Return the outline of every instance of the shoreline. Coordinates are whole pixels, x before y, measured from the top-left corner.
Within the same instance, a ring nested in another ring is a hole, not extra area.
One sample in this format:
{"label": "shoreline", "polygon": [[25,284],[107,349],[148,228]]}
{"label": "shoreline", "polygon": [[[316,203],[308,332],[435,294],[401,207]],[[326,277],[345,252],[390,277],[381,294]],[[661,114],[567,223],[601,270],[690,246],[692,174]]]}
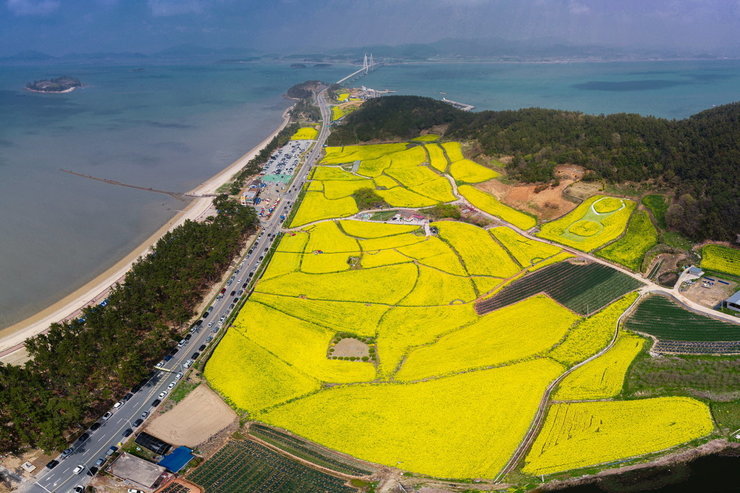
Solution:
{"label": "shoreline", "polygon": [[[83,308],[104,299],[112,286],[123,279],[135,261],[148,253],[153,245],[166,233],[188,220],[199,220],[211,210],[212,197],[196,197],[145,240],[103,272],[74,291],[64,296],[56,302],[21,321],[4,328],[0,328],[0,360],[24,347],[25,340],[46,331],[51,324],[76,317]],[[209,178],[187,193],[197,195],[214,193],[264,148],[288,123],[291,106],[284,110],[281,123],[267,136],[255,146],[222,170]]]}
{"label": "shoreline", "polygon": [[50,91],[38,90],[27,87],[25,89],[30,92],[44,94],[61,94],[70,93],[74,91],[74,90],[78,88],[77,86],[60,91]]}

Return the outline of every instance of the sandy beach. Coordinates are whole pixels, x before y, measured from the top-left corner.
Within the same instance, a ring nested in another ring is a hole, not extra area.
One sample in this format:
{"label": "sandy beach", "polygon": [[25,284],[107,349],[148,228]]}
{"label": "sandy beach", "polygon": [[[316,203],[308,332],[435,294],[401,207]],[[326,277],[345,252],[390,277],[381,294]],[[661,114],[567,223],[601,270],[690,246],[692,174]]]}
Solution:
{"label": "sandy beach", "polygon": [[[22,349],[25,340],[47,330],[50,324],[78,316],[82,308],[92,303],[98,302],[105,298],[110,287],[122,279],[136,260],[149,252],[151,247],[167,232],[188,220],[199,220],[208,216],[211,211],[212,197],[194,198],[187,206],[131,252],[97,277],[55,303],[32,316],[20,322],[0,330],[0,361],[7,362],[18,361],[10,355]],[[221,185],[229,182],[232,176],[244,166],[286,126],[289,120],[289,107],[283,114],[282,123],[266,138],[223,170],[211,177],[189,192],[194,195],[214,194]]]}

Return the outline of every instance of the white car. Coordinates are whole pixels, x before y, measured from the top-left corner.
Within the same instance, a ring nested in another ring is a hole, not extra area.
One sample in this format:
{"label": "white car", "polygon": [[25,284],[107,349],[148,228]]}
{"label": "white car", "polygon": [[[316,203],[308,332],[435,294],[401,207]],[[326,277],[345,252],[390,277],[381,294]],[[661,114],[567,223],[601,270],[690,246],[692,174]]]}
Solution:
{"label": "white car", "polygon": [[179,380],[183,376],[182,372],[178,372],[175,376],[176,380]]}
{"label": "white car", "polygon": [[107,420],[111,417],[112,413],[109,411],[102,416],[102,420]]}
{"label": "white car", "polygon": [[176,384],[176,381],[175,383],[174,381],[170,383],[167,388],[169,389],[167,390],[171,390]]}
{"label": "white car", "polygon": [[122,403],[123,402],[120,401],[116,402],[113,406],[114,409],[116,409],[122,405]]}
{"label": "white car", "polygon": [[85,469],[85,466],[83,465],[77,465],[73,470],[73,474],[78,475]]}
{"label": "white car", "polygon": [[159,399],[163,399],[168,393],[168,391],[164,390],[166,391],[163,391],[158,395]]}

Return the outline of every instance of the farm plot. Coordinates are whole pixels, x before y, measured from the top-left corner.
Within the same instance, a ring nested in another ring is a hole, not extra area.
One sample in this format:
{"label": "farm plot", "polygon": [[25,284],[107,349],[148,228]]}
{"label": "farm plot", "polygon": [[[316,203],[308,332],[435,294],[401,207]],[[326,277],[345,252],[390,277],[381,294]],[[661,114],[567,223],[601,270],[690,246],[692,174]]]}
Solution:
{"label": "farm plot", "polygon": [[740,277],[740,250],[728,247],[716,245],[706,245],[701,249],[702,258],[700,266],[707,269],[726,273]]}
{"label": "farm plot", "polygon": [[316,221],[324,219],[346,217],[356,214],[358,210],[355,200],[351,197],[347,197],[335,200],[328,200],[322,192],[307,191],[293,219],[290,227],[294,227],[301,226]]}
{"label": "farm plot", "polygon": [[413,350],[406,359],[396,375],[397,380],[405,381],[418,380],[432,376],[464,371],[479,367],[492,366],[523,359],[544,353],[561,340],[577,317],[567,310],[545,296],[536,296],[482,317],[473,324],[444,336],[432,345]]}
{"label": "farm plot", "polygon": [[449,172],[452,177],[458,182],[463,183],[479,183],[499,176],[499,173],[489,168],[487,168],[473,161],[466,159],[455,161],[450,165]]}
{"label": "farm plot", "polygon": [[491,237],[486,231],[478,227],[464,223],[445,221],[430,224],[438,229],[440,238],[449,243],[459,256],[468,274],[473,275],[481,275],[507,278],[516,274],[520,269],[506,251],[497,243]]}
{"label": "farm plot", "polygon": [[544,425],[525,460],[524,473],[544,475],[606,463],[665,450],[707,435],[714,429],[708,405],[694,399],[679,397],[661,397],[652,399],[554,404],[550,407]]}
{"label": "farm plot", "polygon": [[458,190],[473,206],[487,213],[497,217],[521,229],[526,230],[536,226],[536,218],[512,208],[498,201],[495,197],[472,186],[468,185],[460,185]]}
{"label": "farm plot", "polygon": [[626,323],[626,328],[632,330],[649,334],[661,339],[684,341],[740,341],[740,325],[724,322],[691,312],[681,307],[666,297],[660,296],[652,296],[642,301]]}
{"label": "farm plot", "polygon": [[[382,384],[335,387],[262,413],[256,418],[269,424],[290,430],[305,438],[364,460],[423,474],[446,478],[494,477],[511,456],[527,430],[546,387],[562,370],[562,366],[547,359],[538,359],[515,365],[411,384]],[[327,417],[331,418],[331,426],[327,426]]]}
{"label": "farm plot", "polygon": [[324,148],[325,156],[319,164],[336,164],[351,163],[356,161],[376,159],[393,152],[397,152],[406,149],[406,144],[400,143],[397,144],[354,145],[341,147],[328,147]]}
{"label": "farm plot", "polygon": [[438,144],[429,144],[425,146],[425,148],[429,155],[429,163],[432,167],[441,172],[446,172],[449,164],[442,147]]}
{"label": "farm plot", "polygon": [[373,222],[344,220],[339,222],[340,227],[344,230],[345,234],[360,238],[376,238],[412,232],[419,230],[419,226],[415,225],[402,225]]}
{"label": "farm plot", "polygon": [[346,485],[344,480],[313,469],[299,462],[290,459],[270,449],[250,440],[230,442],[188,476],[188,480],[204,488],[207,493],[244,493],[283,492],[330,493],[352,493],[358,491]]}
{"label": "farm plot", "polygon": [[575,370],[562,381],[553,397],[556,400],[577,400],[609,398],[618,395],[621,391],[626,373],[632,361],[639,353],[646,342],[643,338],[629,333],[621,332],[614,346],[610,348],[607,352]]}
{"label": "farm plot", "polygon": [[291,136],[290,140],[315,140],[318,135],[318,130],[313,127],[303,127],[298,130]]}
{"label": "farm plot", "polygon": [[641,286],[640,282],[607,266],[594,263],[583,265],[562,262],[537,271],[511,283],[491,298],[479,302],[476,307],[479,313],[484,314],[516,302],[538,293],[544,292],[554,299],[577,313],[584,315],[595,312],[619,297]]}
{"label": "farm plot", "polygon": [[365,178],[346,171],[340,167],[332,166],[318,166],[313,169],[311,180],[325,181],[330,180],[334,181],[345,180],[347,181],[366,180]]}
{"label": "farm plot", "polygon": [[630,200],[597,195],[586,200],[575,209],[560,219],[544,224],[537,236],[548,239],[585,251],[591,251],[614,240],[621,235],[636,204]]}
{"label": "farm plot", "polygon": [[508,251],[517,261],[524,268],[530,267],[551,257],[562,251],[559,247],[525,237],[507,227],[498,227],[488,230]]}
{"label": "farm plot", "polygon": [[596,253],[601,257],[618,263],[634,271],[640,271],[645,253],[658,243],[658,233],[651,221],[646,212],[641,210],[635,212],[630,220],[625,234],[621,238],[601,249]]}

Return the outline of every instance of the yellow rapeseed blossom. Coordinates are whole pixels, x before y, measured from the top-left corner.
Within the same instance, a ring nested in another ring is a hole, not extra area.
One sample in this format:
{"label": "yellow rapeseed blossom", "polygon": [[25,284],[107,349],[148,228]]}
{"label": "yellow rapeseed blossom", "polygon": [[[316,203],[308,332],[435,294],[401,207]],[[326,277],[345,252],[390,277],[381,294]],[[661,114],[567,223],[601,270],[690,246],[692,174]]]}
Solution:
{"label": "yellow rapeseed blossom", "polygon": [[496,227],[489,230],[492,235],[504,245],[504,246],[523,267],[529,267],[553,256],[562,251],[560,248],[543,242],[527,238],[507,227]]}
{"label": "yellow rapeseed blossom", "polygon": [[333,253],[341,252],[346,253],[359,253],[360,247],[356,239],[346,235],[339,226],[336,221],[326,221],[310,226],[305,229],[309,236],[309,239],[305,247],[305,253],[309,254],[318,251]]}
{"label": "yellow rapeseed blossom", "polygon": [[486,181],[501,175],[499,173],[489,168],[483,166],[473,161],[466,159],[461,160],[455,161],[450,165],[450,174],[457,182],[474,183],[478,183]]}
{"label": "yellow rapeseed blossom", "polygon": [[459,142],[448,142],[441,145],[446,153],[448,158],[451,163],[465,159]]}
{"label": "yellow rapeseed blossom", "polygon": [[499,201],[492,195],[482,191],[470,185],[460,185],[458,190],[473,206],[481,210],[499,218],[521,229],[526,230],[535,226],[537,222],[535,218],[504,204]]}
{"label": "yellow rapeseed blossom", "polygon": [[457,200],[453,192],[452,186],[446,178],[442,177],[438,177],[435,179],[409,188],[419,194],[430,198],[439,202],[451,202]]}
{"label": "yellow rapeseed blossom", "polygon": [[736,276],[740,276],[740,250],[729,247],[717,245],[706,245],[701,249],[702,259],[700,265],[703,268],[728,273]]}
{"label": "yellow rapeseed blossom", "polygon": [[622,314],[638,297],[638,293],[632,292],[609,305],[597,313],[577,323],[569,332],[564,342],[550,353],[550,357],[569,366],[582,361],[597,353],[607,345],[615,333],[617,322]]}
{"label": "yellow rapeseed blossom", "polygon": [[438,140],[439,140],[440,136],[435,134],[426,134],[411,139],[411,141],[418,142],[432,142]]}
{"label": "yellow rapeseed blossom", "polygon": [[250,300],[245,304],[234,325],[230,330],[243,333],[247,338],[300,371],[322,381],[340,383],[370,381],[375,378],[375,367],[368,362],[337,360],[327,358],[327,352],[334,332],[306,321],[287,315],[282,312]]}
{"label": "yellow rapeseed blossom", "polygon": [[582,400],[607,398],[616,396],[621,392],[625,376],[630,365],[646,342],[644,338],[625,332],[621,332],[614,346],[605,353],[575,370],[560,382],[557,392],[553,396],[553,400]]}
{"label": "yellow rapeseed blossom", "polygon": [[430,239],[422,235],[414,233],[407,233],[389,236],[365,239],[360,239],[359,242],[361,249],[365,252],[371,252],[381,250],[391,249],[419,243],[425,243]]}
{"label": "yellow rapeseed blossom", "polygon": [[356,214],[358,210],[355,200],[351,197],[334,200],[330,200],[325,197],[323,193],[319,192],[307,191],[291,224],[291,227],[301,226],[316,221],[324,219],[346,217]]}
{"label": "yellow rapeseed blossom", "polygon": [[577,318],[574,314],[544,295],[539,295],[498,310],[481,317],[477,322],[440,338],[435,344],[416,349],[411,352],[396,375],[396,379],[408,381],[515,361],[545,353],[565,335],[569,327]]}
{"label": "yellow rapeseed blossom", "polygon": [[267,279],[279,276],[288,273],[298,271],[300,267],[304,249],[309,237],[307,233],[288,233],[282,237],[269,263],[267,268],[263,274],[261,279]]}
{"label": "yellow rapeseed blossom", "polygon": [[460,259],[448,244],[436,237],[429,237],[425,241],[397,248],[398,252],[417,260],[420,263],[443,271],[452,274],[463,276],[468,275],[460,262]]}
{"label": "yellow rapeseed blossom", "polygon": [[477,297],[470,278],[452,275],[439,270],[419,264],[419,277],[416,285],[409,295],[402,299],[399,304],[405,306],[411,306],[448,305],[452,303],[464,303],[471,302]]}
{"label": "yellow rapeseed blossom", "polygon": [[519,268],[508,254],[485,230],[471,224],[448,221],[439,221],[431,224],[437,227],[441,238],[449,243],[460,257],[465,268],[470,275],[483,275],[507,278],[519,272]]}
{"label": "yellow rapeseed blossom", "polygon": [[562,370],[561,366],[546,358],[511,366],[407,385],[387,384],[345,386],[326,390],[262,413],[257,418],[270,424],[288,429],[310,440],[362,459],[422,474],[446,478],[465,478],[494,477],[509,459],[527,431],[546,387]]}
{"label": "yellow rapeseed blossom", "polygon": [[406,233],[418,230],[420,226],[414,225],[390,224],[375,222],[356,221],[348,220],[343,220],[338,222],[345,233],[345,234],[360,238],[375,238]]}
{"label": "yellow rapeseed blossom", "polygon": [[361,262],[362,268],[369,268],[402,263],[409,263],[414,260],[393,249],[387,249],[385,250],[376,250],[369,252],[362,252]]}
{"label": "yellow rapeseed blossom", "polygon": [[266,351],[236,330],[230,330],[220,342],[206,365],[204,373],[210,384],[237,407],[252,412],[316,391],[320,388],[320,383]]}
{"label": "yellow rapeseed blossom", "polygon": [[[617,238],[625,229],[632,211],[635,207],[635,202],[627,199],[619,199],[597,195],[586,200],[575,209],[560,219],[544,224],[537,236],[555,241],[584,251],[591,251]],[[615,209],[614,201],[619,201],[620,206]],[[606,201],[608,206],[598,207]],[[599,209],[608,210],[608,212],[599,212]]]}
{"label": "yellow rapeseed blossom", "polygon": [[569,252],[565,251],[561,251],[561,252],[553,256],[535,264],[534,266],[526,269],[531,272],[562,261],[575,256]]}
{"label": "yellow rapeseed blossom", "polygon": [[318,135],[318,130],[313,127],[302,127],[292,136],[290,140],[315,140]]}
{"label": "yellow rapeseed blossom", "polygon": [[381,196],[385,201],[393,207],[408,207],[417,208],[435,205],[438,201],[419,194],[405,188],[399,186],[386,190],[377,190],[377,194]]}
{"label": "yellow rapeseed blossom", "polygon": [[431,169],[425,166],[418,166],[398,167],[394,167],[387,169],[384,173],[398,181],[407,188],[410,188],[431,181],[436,180],[441,177],[432,171]]}
{"label": "yellow rapeseed blossom", "polygon": [[397,181],[390,177],[384,174],[382,174],[374,178],[373,180],[376,187],[380,187],[388,189],[401,185]]}
{"label": "yellow rapeseed blossom", "polygon": [[320,301],[261,293],[254,293],[250,299],[256,301],[292,316],[314,324],[320,325],[339,332],[349,332],[364,336],[374,336],[381,318],[390,308],[386,305],[380,305],[357,302]]}
{"label": "yellow rapeseed blossom", "polygon": [[438,306],[426,307],[400,307],[392,308],[383,316],[378,331],[378,353],[380,357],[381,372],[387,375],[391,374],[396,368],[401,359],[410,347],[430,343],[441,335],[476,321],[478,317],[472,304],[459,305]]}
{"label": "yellow rapeseed blossom", "polygon": [[312,179],[324,181],[331,180],[333,181],[344,180],[352,181],[357,180],[366,180],[363,177],[356,175],[345,170],[340,167],[332,166],[316,166],[313,171]]}
{"label": "yellow rapeseed blossom", "polygon": [[358,190],[365,188],[370,188],[374,190],[375,186],[372,180],[367,179],[365,180],[347,180],[327,181],[323,181],[323,190],[326,198],[332,200],[348,197]]}
{"label": "yellow rapeseed blossom", "polygon": [[438,144],[426,144],[425,147],[429,155],[429,164],[434,168],[441,172],[446,172],[449,164],[442,147]]}
{"label": "yellow rapeseed blossom", "polygon": [[661,397],[651,399],[553,404],[549,410],[544,425],[525,460],[523,471],[529,474],[542,475],[601,464],[664,450],[707,435],[713,430],[713,422],[708,406],[698,400],[682,397]]}
{"label": "yellow rapeseed blossom", "polygon": [[355,145],[340,147],[327,147],[324,149],[325,155],[320,164],[333,164],[352,163],[356,161],[375,159],[391,153],[402,151],[406,148],[406,144],[399,143],[397,144]]}
{"label": "yellow rapeseed blossom", "polygon": [[480,296],[486,295],[496,288],[502,284],[502,279],[493,277],[481,276],[473,276],[471,278]]}

